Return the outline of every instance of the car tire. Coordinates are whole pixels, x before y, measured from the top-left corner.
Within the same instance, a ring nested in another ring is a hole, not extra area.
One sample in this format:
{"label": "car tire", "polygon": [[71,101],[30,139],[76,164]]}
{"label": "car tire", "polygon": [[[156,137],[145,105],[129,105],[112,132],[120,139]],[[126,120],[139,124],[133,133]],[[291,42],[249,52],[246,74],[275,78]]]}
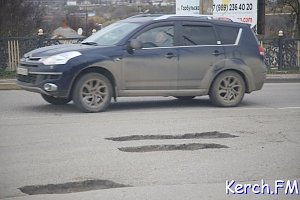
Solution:
{"label": "car tire", "polygon": [[214,80],[214,81],[210,89],[209,95],[211,100],[215,105],[223,107],[233,107],[238,105],[242,100],[244,96],[245,92],[245,82],[243,78],[237,72],[231,71],[227,71],[222,73]]}
{"label": "car tire", "polygon": [[180,100],[185,101],[191,100],[196,97],[194,96],[173,96],[176,98]]}
{"label": "car tire", "polygon": [[112,86],[110,82],[106,77],[101,74],[97,73],[88,73],[79,78],[75,84],[73,92],[73,100],[75,104],[78,108],[84,112],[100,112],[105,110],[109,105],[111,101],[112,95]]}
{"label": "car tire", "polygon": [[45,94],[41,94],[42,98],[47,102],[54,105],[64,105],[70,102],[71,100],[71,98],[62,98],[50,96]]}

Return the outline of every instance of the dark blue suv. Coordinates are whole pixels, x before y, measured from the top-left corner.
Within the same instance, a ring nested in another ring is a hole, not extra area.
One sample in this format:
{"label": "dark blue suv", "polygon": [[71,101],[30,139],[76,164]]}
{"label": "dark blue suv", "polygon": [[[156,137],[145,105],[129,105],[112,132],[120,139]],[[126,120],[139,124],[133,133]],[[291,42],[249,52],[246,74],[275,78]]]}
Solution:
{"label": "dark blue suv", "polygon": [[261,89],[265,81],[266,70],[263,60],[263,50],[259,45],[255,35],[247,24],[219,20],[206,16],[147,15],[146,15],[144,16],[136,16],[117,22],[103,29],[86,39],[80,44],[50,46],[34,50],[24,55],[17,70],[18,76],[17,85],[26,90],[41,93],[42,97],[51,104],[65,104],[73,100],[76,106],[85,112],[95,112],[104,111],[110,103],[112,98],[131,96],[173,96],[179,99],[186,100],[202,95],[209,95],[211,100],[215,105],[225,107],[238,105],[242,101],[244,94]]}

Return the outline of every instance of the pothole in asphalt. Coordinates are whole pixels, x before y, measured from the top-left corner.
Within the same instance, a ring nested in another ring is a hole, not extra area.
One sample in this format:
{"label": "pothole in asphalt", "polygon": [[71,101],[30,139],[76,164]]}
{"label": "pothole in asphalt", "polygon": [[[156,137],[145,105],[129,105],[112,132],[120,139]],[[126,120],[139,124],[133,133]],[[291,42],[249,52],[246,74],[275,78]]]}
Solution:
{"label": "pothole in asphalt", "polygon": [[117,148],[121,151],[126,152],[145,152],[164,151],[177,151],[175,150],[190,151],[204,149],[212,149],[229,148],[228,146],[219,144],[211,143],[207,144],[195,143],[189,143],[191,144],[187,144],[169,145],[151,145],[145,146],[131,147],[127,147]]}
{"label": "pothole in asphalt", "polygon": [[227,133],[221,133],[217,131],[213,131],[213,132],[191,133],[189,133],[181,135],[135,135],[119,137],[114,137],[106,138],[107,140],[118,141],[123,141],[142,140],[155,140],[174,139],[205,139],[224,138],[231,138],[238,137],[238,136]]}
{"label": "pothole in asphalt", "polygon": [[60,194],[78,192],[94,190],[108,189],[112,188],[131,187],[130,185],[126,185],[113,182],[114,181],[104,180],[85,180],[87,181],[75,182],[71,182],[60,184],[37,185],[25,186],[17,189],[21,190],[20,191],[29,195],[44,194]]}

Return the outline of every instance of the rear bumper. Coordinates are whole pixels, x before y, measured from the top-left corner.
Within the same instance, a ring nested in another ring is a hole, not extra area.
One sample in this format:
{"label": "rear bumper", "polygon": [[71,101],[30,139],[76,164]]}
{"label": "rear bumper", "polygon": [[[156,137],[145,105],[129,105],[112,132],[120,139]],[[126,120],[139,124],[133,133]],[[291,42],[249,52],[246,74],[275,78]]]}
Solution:
{"label": "rear bumper", "polygon": [[255,90],[261,90],[266,80],[266,72],[262,73],[261,73],[258,78],[256,78],[255,86],[256,86]]}

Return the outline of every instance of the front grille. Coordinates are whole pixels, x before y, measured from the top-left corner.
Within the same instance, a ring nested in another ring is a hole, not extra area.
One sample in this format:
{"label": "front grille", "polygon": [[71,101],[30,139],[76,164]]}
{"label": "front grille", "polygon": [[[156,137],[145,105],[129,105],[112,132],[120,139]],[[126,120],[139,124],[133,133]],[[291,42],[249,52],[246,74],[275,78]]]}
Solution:
{"label": "front grille", "polygon": [[20,66],[27,67],[38,67],[38,64],[27,64],[21,63]]}
{"label": "front grille", "polygon": [[18,74],[17,77],[18,81],[27,83],[36,84],[37,84],[45,80],[55,80],[60,78],[61,76],[62,75],[50,74],[28,74],[27,76],[25,75]]}
{"label": "front grille", "polygon": [[31,61],[38,61],[42,58],[40,57],[29,57],[28,60]]}
{"label": "front grille", "polygon": [[34,84],[36,83],[37,77],[39,75],[35,74],[30,74],[26,76],[27,75],[22,75],[18,74],[17,77],[18,81],[23,82]]}

